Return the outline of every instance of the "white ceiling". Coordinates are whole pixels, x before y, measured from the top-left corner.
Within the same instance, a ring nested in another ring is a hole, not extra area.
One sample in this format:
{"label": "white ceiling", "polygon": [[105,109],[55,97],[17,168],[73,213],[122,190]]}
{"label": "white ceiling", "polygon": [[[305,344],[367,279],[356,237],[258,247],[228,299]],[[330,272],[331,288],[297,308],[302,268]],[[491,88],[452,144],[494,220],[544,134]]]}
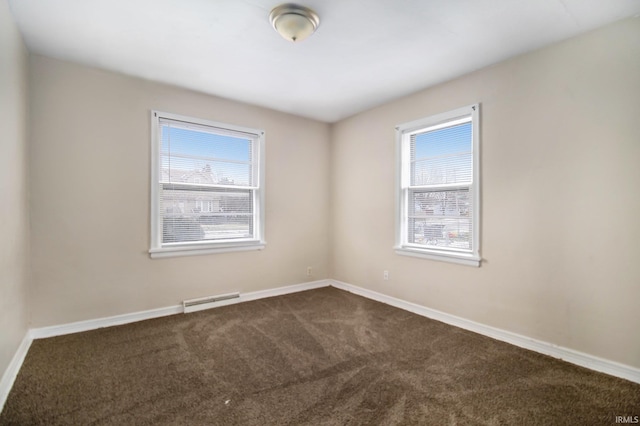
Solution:
{"label": "white ceiling", "polygon": [[385,102],[533,49],[564,39],[623,18],[640,14],[640,0],[301,0],[297,2],[315,10],[320,15],[320,27],[314,35],[297,44],[285,41],[271,27],[268,18],[269,11],[281,2],[277,0],[8,0],[29,51],[162,82],[328,122],[333,122]]}

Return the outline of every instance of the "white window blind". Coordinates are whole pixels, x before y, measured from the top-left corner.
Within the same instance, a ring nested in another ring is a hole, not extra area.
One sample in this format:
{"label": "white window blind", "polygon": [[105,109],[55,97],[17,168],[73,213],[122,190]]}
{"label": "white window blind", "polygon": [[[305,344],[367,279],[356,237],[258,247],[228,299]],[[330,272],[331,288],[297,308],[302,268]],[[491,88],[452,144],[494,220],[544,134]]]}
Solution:
{"label": "white window blind", "polygon": [[264,132],[168,114],[154,111],[154,177],[152,231],[152,253],[176,250],[235,248],[262,242],[262,171],[261,154]]}
{"label": "white window blind", "polygon": [[399,161],[399,198],[397,240],[396,248],[404,254],[421,254],[431,256],[442,256],[441,260],[460,259],[472,264],[479,261],[478,202],[479,195],[478,186],[478,139],[477,104],[447,113],[403,125],[398,127]]}

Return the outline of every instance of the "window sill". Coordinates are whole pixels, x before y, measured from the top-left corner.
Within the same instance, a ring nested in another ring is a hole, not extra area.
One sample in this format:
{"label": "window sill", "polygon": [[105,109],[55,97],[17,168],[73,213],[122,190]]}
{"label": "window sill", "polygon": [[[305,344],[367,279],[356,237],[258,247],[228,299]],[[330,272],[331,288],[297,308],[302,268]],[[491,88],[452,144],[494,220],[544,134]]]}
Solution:
{"label": "window sill", "polygon": [[149,249],[151,259],[162,258],[213,254],[242,251],[263,250],[267,244],[263,242],[251,242],[249,243],[233,243],[216,245],[198,246],[181,246]]}
{"label": "window sill", "polygon": [[445,252],[440,252],[424,249],[409,247],[395,247],[396,254],[400,255],[416,257],[445,262],[460,264],[470,266],[479,267],[481,262],[481,258],[475,255],[462,253]]}

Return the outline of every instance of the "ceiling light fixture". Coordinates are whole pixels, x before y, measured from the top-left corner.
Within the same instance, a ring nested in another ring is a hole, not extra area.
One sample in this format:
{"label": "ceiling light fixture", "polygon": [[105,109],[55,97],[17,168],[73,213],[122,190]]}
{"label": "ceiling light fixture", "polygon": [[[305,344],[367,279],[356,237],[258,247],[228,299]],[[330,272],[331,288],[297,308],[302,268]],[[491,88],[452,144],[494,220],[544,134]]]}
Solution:
{"label": "ceiling light fixture", "polygon": [[272,10],[269,16],[270,21],[275,30],[284,38],[290,41],[295,42],[301,41],[315,32],[319,24],[319,17],[314,11],[306,7],[294,4],[288,3],[276,7]]}

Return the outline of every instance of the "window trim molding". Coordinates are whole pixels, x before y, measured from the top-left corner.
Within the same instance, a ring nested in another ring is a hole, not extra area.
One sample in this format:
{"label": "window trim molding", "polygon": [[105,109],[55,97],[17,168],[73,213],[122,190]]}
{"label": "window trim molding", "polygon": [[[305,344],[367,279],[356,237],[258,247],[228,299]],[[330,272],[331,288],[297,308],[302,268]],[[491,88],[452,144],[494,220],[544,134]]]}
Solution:
{"label": "window trim molding", "polygon": [[[256,129],[155,110],[150,110],[151,136],[151,185],[150,196],[150,247],[148,251],[152,259],[170,257],[200,255],[229,252],[260,250],[266,247],[265,234],[265,131]],[[254,203],[255,230],[254,239],[220,240],[216,242],[200,242],[162,246],[161,238],[162,232],[162,223],[160,219],[159,204],[160,191],[158,186],[160,175],[160,168],[159,123],[162,118],[218,128],[223,131],[227,130],[244,133],[255,137],[254,148],[258,150],[258,165],[257,181]]]}
{"label": "window trim molding", "polygon": [[[433,115],[396,126],[396,164],[395,185],[396,189],[395,204],[395,242],[394,249],[396,254],[479,267],[481,263],[480,246],[480,216],[481,206],[480,189],[481,185],[480,176],[480,103],[476,103],[439,114]],[[403,184],[408,177],[409,170],[404,165],[408,163],[409,150],[403,148],[407,138],[412,132],[450,122],[471,115],[472,131],[472,141],[473,181],[470,187],[474,206],[472,214],[472,249],[470,253],[419,247],[406,243],[406,212],[408,208],[408,201],[404,194]]]}

